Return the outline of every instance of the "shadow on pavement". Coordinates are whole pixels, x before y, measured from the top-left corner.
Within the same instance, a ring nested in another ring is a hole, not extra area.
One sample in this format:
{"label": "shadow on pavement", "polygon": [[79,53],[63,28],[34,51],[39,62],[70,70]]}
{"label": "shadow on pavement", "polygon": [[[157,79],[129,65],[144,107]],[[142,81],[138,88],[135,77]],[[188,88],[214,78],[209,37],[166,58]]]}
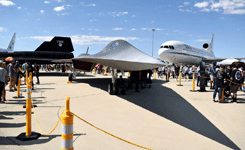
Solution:
{"label": "shadow on pavement", "polygon": [[[63,74],[60,72],[43,72],[41,73],[40,73],[39,77],[46,76],[55,76],[59,77],[60,76],[64,76],[68,77],[70,73],[69,71],[69,73],[65,73]],[[81,73],[79,73],[78,72],[77,77],[81,76],[82,77],[95,77],[93,75],[89,75]]]}
{"label": "shadow on pavement", "polygon": [[[234,143],[214,125],[204,116],[195,108],[187,101],[177,93],[171,89],[163,86],[165,81],[159,80],[153,80],[152,88],[148,89],[139,89],[142,91],[139,93],[135,93],[135,92],[124,95],[117,95],[120,97],[143,108],[148,110],[156,114],[174,122],[197,133],[220,143],[224,145],[233,149],[241,149]],[[99,78],[95,79],[76,79],[75,82],[87,83],[93,87],[99,88],[106,91],[108,90],[108,85],[111,81],[111,79],[105,78]]]}
{"label": "shadow on pavement", "polygon": [[[25,141],[21,141],[16,139],[16,137],[10,136],[4,137],[0,137],[0,145],[20,145],[18,146],[23,145],[34,145],[46,143],[57,137],[61,137],[61,135],[41,135],[37,140]],[[85,135],[87,134],[74,134],[73,136],[73,140],[76,140],[77,135],[78,136]]]}

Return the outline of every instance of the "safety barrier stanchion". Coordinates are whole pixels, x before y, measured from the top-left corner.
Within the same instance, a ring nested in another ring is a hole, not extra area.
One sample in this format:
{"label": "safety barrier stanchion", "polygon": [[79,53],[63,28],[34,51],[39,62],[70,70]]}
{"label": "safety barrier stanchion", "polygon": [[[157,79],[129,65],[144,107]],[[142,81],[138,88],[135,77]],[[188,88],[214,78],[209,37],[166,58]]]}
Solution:
{"label": "safety barrier stanchion", "polygon": [[176,86],[184,86],[182,85],[181,84],[181,80],[182,74],[180,70],[179,73],[179,84]]}
{"label": "safety barrier stanchion", "polygon": [[25,73],[26,73],[25,81],[24,81],[27,86],[28,80],[28,73],[27,69]]}
{"label": "safety barrier stanchion", "polygon": [[105,67],[104,74],[105,75],[107,75],[107,67]]}
{"label": "safety barrier stanchion", "polygon": [[222,94],[220,102],[224,102],[224,89],[223,87]]}
{"label": "safety barrier stanchion", "polygon": [[32,73],[30,71],[29,76],[29,80],[28,78],[31,88],[33,89],[31,90],[35,90],[33,88],[35,87],[32,87],[33,81]]}
{"label": "safety barrier stanchion", "polygon": [[156,79],[156,69],[154,69],[154,79]]}
{"label": "safety barrier stanchion", "polygon": [[166,81],[169,82],[169,71],[167,71]]}
{"label": "safety barrier stanchion", "polygon": [[94,74],[96,74],[96,67],[94,67]]}
{"label": "safety barrier stanchion", "polygon": [[61,119],[62,123],[62,127],[61,144],[61,150],[71,150],[75,149],[73,147],[73,116],[70,111],[70,99],[68,96],[66,99],[66,107],[64,115],[63,113]]}
{"label": "safety barrier stanchion", "polygon": [[15,98],[23,98],[25,97],[20,94],[20,90],[21,78],[19,77],[18,81],[17,92],[17,96],[12,97]]}
{"label": "safety barrier stanchion", "polygon": [[189,91],[193,92],[197,92],[195,90],[195,72],[193,72],[193,76],[192,85],[192,90]]}
{"label": "safety barrier stanchion", "polygon": [[26,95],[27,93],[26,104],[26,132],[22,133],[15,138],[22,141],[24,141],[38,139],[41,135],[41,134],[34,132],[31,131],[31,110],[32,106],[31,93],[31,86],[29,82],[27,82],[27,88],[28,86],[27,90]]}

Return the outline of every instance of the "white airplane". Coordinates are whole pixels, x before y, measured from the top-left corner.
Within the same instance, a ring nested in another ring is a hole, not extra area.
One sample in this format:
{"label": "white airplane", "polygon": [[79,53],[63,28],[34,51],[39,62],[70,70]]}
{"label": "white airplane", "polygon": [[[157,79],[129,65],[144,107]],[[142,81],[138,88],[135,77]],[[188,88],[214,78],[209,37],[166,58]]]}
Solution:
{"label": "white airplane", "polygon": [[222,59],[216,59],[214,54],[213,51],[213,40],[214,34],[212,34],[212,38],[210,44],[206,43],[203,44],[203,49],[194,47],[185,43],[178,41],[168,41],[162,44],[158,52],[158,55],[164,60],[174,64],[179,64],[183,65],[187,64],[192,65],[200,64],[198,63],[206,60],[215,61],[224,60]]}
{"label": "white airplane", "polygon": [[13,52],[14,51],[15,37],[16,39],[16,34],[15,32],[11,40],[7,49],[4,49],[0,48],[0,52]]}

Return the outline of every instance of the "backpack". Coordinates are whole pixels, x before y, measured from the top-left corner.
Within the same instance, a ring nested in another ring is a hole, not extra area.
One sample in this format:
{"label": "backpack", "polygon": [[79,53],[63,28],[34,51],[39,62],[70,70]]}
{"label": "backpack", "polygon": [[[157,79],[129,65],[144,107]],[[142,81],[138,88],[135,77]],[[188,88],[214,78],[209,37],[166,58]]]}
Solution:
{"label": "backpack", "polygon": [[242,79],[242,75],[240,70],[237,70],[234,77],[235,77],[236,80],[239,81]]}

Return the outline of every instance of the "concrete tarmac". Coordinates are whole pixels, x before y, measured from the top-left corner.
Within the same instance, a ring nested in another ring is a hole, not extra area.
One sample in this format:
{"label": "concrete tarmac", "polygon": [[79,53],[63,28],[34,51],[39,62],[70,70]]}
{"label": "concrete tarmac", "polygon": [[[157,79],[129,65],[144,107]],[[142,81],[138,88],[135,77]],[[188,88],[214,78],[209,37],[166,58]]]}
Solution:
{"label": "concrete tarmac", "polygon": [[[77,79],[71,84],[67,84],[68,75],[54,72],[42,73],[40,80],[41,85],[35,85],[35,89],[32,94],[34,104],[38,106],[34,108],[40,128],[46,133],[50,132],[54,127],[65,107],[65,103],[66,97],[70,97],[70,103],[71,111],[82,118],[96,126],[114,135],[131,142],[152,149],[157,150],[182,149],[180,150],[213,149],[220,149],[224,150],[235,149],[245,149],[245,93],[238,91],[238,103],[230,103],[231,99],[226,103],[218,103],[212,101],[213,90],[206,88],[207,92],[190,92],[192,85],[192,81],[182,81],[182,86],[177,86],[178,82],[171,78],[169,82],[165,82],[165,79],[158,79],[154,80],[151,88],[140,89],[141,92],[135,93],[133,88],[125,93],[127,95],[109,95],[107,91],[108,84],[111,80],[111,75],[105,76],[100,74],[96,75],[90,73],[82,74],[78,74]],[[9,92],[7,87],[7,100],[5,104],[0,104],[0,150],[26,150],[61,149],[61,121],[54,132],[49,135],[42,134],[40,138],[36,140],[23,142],[16,139],[18,135],[26,130],[25,123],[26,114],[23,106],[26,102],[25,98],[17,99],[11,97],[16,96],[16,92]],[[75,117],[74,118],[74,132],[73,143],[74,149],[91,150],[138,150],[143,149],[138,147],[117,139],[98,130]],[[40,133],[34,115],[32,113],[32,131]],[[26,85],[21,85],[21,93],[25,96]],[[34,76],[34,83],[37,81]]]}

